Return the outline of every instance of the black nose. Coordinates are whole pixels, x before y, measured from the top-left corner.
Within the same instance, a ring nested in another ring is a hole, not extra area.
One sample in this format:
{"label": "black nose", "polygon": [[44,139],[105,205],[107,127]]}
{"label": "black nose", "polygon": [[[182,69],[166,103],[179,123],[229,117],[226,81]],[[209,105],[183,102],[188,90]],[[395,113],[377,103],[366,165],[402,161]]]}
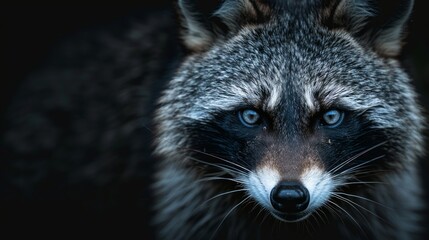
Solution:
{"label": "black nose", "polygon": [[302,211],[306,209],[309,203],[310,198],[308,190],[299,182],[294,182],[282,181],[277,186],[272,189],[270,198],[272,206],[277,210],[283,213],[297,213]]}

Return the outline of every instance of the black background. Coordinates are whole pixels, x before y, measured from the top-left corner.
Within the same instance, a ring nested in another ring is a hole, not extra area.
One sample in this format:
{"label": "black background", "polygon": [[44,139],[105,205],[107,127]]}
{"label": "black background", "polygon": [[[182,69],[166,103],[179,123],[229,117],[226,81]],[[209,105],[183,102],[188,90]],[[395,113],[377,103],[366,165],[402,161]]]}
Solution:
{"label": "black background", "polygon": [[[171,1],[159,0],[151,3],[143,1],[129,2],[120,6],[96,5],[91,6],[79,5],[70,5],[56,6],[52,5],[22,6],[0,6],[0,52],[1,59],[0,68],[0,116],[9,103],[22,80],[32,71],[40,67],[50,50],[58,43],[62,41],[72,34],[87,28],[112,22],[137,12],[145,13],[160,8],[171,8]],[[429,21],[427,7],[424,0],[417,0],[412,17],[409,23],[408,36],[405,40],[406,44],[400,57],[404,67],[412,77],[417,90],[420,94],[420,100],[427,116],[429,105]],[[429,189],[429,165],[425,158],[421,169],[425,177],[425,186]]]}

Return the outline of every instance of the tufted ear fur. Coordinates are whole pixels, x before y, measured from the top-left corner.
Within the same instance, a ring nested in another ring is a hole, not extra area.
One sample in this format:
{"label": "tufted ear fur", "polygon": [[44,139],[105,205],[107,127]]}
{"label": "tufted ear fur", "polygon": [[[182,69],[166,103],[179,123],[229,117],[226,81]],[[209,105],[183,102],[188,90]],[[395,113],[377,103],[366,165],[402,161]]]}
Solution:
{"label": "tufted ear fur", "polygon": [[414,0],[380,0],[376,1],[366,0],[325,0],[324,4],[323,18],[324,24],[333,29],[343,29],[349,32],[364,45],[373,49],[382,56],[389,57],[394,57],[399,54],[402,46],[402,40],[404,36],[404,28],[413,8]]}
{"label": "tufted ear fur", "polygon": [[182,19],[182,36],[185,46],[192,51],[204,51],[214,44],[215,42],[224,40],[238,31],[245,25],[257,24],[266,20],[269,15],[269,7],[260,0],[212,0],[208,1],[196,0],[178,0],[179,13]]}

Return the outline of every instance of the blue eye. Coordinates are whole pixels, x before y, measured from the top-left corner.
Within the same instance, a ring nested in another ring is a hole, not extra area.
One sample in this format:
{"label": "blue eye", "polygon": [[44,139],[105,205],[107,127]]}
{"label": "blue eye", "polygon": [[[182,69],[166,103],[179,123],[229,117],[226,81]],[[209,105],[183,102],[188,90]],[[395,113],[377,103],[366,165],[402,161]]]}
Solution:
{"label": "blue eye", "polygon": [[257,126],[260,122],[261,116],[260,118],[260,114],[256,111],[251,109],[245,109],[247,110],[243,110],[238,113],[238,116],[242,124],[247,127],[253,127]]}
{"label": "blue eye", "polygon": [[332,128],[338,127],[342,122],[344,118],[344,113],[340,111],[336,110],[330,110],[326,112],[325,112],[322,117],[322,125]]}

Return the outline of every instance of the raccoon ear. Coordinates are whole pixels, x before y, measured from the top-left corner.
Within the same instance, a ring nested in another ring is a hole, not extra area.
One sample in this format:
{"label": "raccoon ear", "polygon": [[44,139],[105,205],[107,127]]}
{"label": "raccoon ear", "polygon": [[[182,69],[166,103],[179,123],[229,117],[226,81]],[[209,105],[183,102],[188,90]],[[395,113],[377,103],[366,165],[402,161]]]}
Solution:
{"label": "raccoon ear", "polygon": [[329,18],[324,18],[327,25],[332,28],[342,28],[349,32],[359,40],[363,45],[371,47],[378,53],[383,56],[392,57],[399,55],[402,45],[402,40],[404,36],[404,29],[413,7],[414,0],[381,0],[377,1],[367,0],[327,0],[325,5],[329,10],[323,13],[329,13]]}
{"label": "raccoon ear", "polygon": [[245,24],[252,24],[263,21],[269,14],[269,8],[260,0],[212,0],[208,1],[196,0],[178,0],[178,4],[179,14],[181,18],[183,28],[181,33],[183,41],[186,47],[192,51],[196,52],[206,50],[216,42],[224,40],[240,30]]}

